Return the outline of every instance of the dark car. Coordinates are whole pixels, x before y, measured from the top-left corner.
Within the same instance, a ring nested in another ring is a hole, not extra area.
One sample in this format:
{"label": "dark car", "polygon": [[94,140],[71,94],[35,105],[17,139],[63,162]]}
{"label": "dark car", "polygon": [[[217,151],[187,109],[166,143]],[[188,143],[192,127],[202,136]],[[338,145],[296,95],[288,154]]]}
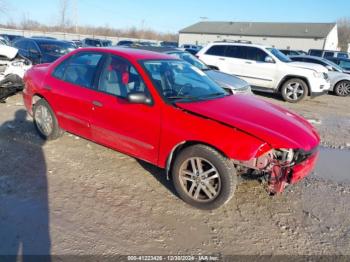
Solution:
{"label": "dark car", "polygon": [[111,40],[102,40],[102,46],[105,47],[111,47],[113,44]]}
{"label": "dark car", "polygon": [[176,42],[164,41],[160,43],[160,46],[165,47],[177,48],[178,47],[178,43]]}
{"label": "dark car", "polygon": [[342,68],[344,73],[350,74],[350,59],[344,58],[326,58],[329,60],[338,65]]}
{"label": "dark car", "polygon": [[14,42],[13,46],[19,50],[19,54],[29,59],[34,64],[46,63],[50,63],[54,61],[60,57],[66,54],[75,49],[74,45],[68,42],[41,38],[22,38]]}
{"label": "dark car", "polygon": [[30,38],[41,39],[45,39],[56,40],[58,39],[53,37],[47,36],[33,36]]}
{"label": "dark car", "polygon": [[134,45],[134,41],[128,40],[122,40],[118,42],[117,45],[118,46],[133,46]]}
{"label": "dark car", "polygon": [[82,41],[82,46],[85,47],[103,47],[103,40],[99,39],[91,38],[87,38],[83,40]]}
{"label": "dark car", "polygon": [[310,49],[308,53],[308,55],[314,56],[323,57],[327,59],[332,58],[349,58],[349,54],[345,52],[337,51],[328,50],[314,49]]}
{"label": "dark car", "polygon": [[288,56],[294,55],[292,56],[299,55],[303,55],[307,54],[306,52],[299,50],[295,50],[283,49],[279,49],[282,53]]}

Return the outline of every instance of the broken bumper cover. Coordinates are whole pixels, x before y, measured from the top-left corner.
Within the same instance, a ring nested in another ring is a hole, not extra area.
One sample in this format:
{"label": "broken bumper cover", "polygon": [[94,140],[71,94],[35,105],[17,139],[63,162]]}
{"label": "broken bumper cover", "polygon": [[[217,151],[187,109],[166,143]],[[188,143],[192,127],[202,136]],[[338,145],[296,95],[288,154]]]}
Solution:
{"label": "broken bumper cover", "polygon": [[314,169],[316,165],[318,159],[319,153],[318,148],[311,153],[309,153],[306,159],[299,163],[295,165],[290,167],[286,167],[274,166],[271,173],[269,180],[269,185],[268,189],[271,194],[282,193],[288,184],[295,184],[309,175]]}

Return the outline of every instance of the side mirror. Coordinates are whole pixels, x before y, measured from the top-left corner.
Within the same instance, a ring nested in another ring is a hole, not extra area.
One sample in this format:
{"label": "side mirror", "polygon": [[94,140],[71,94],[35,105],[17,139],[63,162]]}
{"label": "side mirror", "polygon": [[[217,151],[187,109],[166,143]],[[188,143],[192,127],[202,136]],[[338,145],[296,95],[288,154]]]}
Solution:
{"label": "side mirror", "polygon": [[141,104],[152,105],[152,99],[146,96],[146,94],[142,92],[136,92],[128,94],[127,99],[130,102],[128,103],[137,104]]}
{"label": "side mirror", "polygon": [[275,63],[275,62],[272,57],[268,56],[265,57],[265,62],[268,63]]}

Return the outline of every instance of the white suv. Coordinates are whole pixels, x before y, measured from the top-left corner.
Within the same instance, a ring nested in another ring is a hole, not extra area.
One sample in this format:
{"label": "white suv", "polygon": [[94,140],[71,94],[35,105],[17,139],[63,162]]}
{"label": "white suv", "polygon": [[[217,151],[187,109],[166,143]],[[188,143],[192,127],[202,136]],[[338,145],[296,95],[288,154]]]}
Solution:
{"label": "white suv", "polygon": [[214,42],[202,49],[197,55],[201,60],[210,66],[214,66],[225,73],[232,74],[244,79],[251,85],[253,90],[271,92],[280,92],[285,101],[294,103],[300,101],[307,96],[315,96],[327,93],[330,88],[330,84],[327,73],[327,69],[323,66],[310,63],[294,62],[277,49],[270,47],[256,44],[233,42]]}

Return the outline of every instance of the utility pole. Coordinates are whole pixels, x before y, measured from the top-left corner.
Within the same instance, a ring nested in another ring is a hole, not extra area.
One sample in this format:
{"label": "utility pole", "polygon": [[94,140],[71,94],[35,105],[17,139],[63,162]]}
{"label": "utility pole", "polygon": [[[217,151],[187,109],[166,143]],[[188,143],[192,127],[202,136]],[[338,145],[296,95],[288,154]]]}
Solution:
{"label": "utility pole", "polygon": [[74,10],[74,17],[75,29],[75,33],[78,33],[79,30],[78,25],[78,0],[73,0],[74,2],[73,4],[74,8],[73,6]]}

